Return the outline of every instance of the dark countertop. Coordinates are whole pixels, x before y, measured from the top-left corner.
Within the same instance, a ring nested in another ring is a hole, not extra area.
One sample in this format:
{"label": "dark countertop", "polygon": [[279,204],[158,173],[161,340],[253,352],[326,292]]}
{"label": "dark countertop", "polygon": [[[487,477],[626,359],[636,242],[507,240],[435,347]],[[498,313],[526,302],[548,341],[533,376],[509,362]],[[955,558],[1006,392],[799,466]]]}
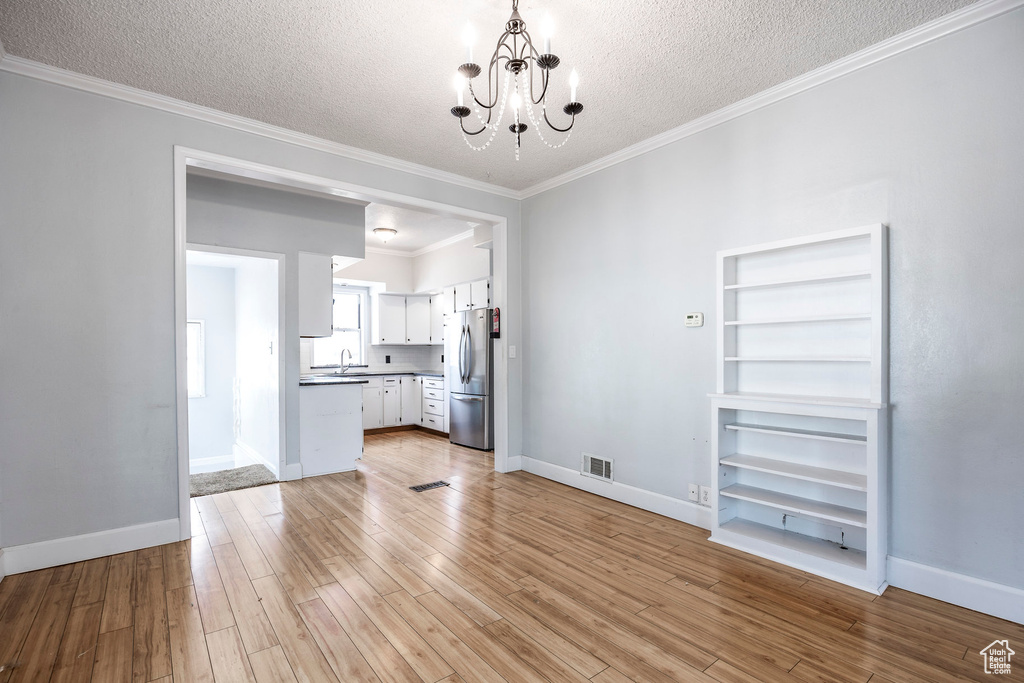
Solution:
{"label": "dark countertop", "polygon": [[341,375],[333,377],[309,377],[300,379],[300,387],[305,386],[319,386],[349,384],[367,384],[369,380],[348,376]]}
{"label": "dark countertop", "polygon": [[360,377],[383,376],[416,376],[438,378],[443,378],[443,372],[423,372],[401,371],[379,371],[375,372],[357,371],[350,371],[343,374],[338,374],[337,377]]}
{"label": "dark countertop", "polygon": [[443,373],[416,372],[386,371],[384,372],[349,372],[342,374],[319,374],[300,377],[300,386],[319,386],[341,384],[367,384],[369,380],[365,378],[377,376],[412,376],[436,378],[443,378]]}

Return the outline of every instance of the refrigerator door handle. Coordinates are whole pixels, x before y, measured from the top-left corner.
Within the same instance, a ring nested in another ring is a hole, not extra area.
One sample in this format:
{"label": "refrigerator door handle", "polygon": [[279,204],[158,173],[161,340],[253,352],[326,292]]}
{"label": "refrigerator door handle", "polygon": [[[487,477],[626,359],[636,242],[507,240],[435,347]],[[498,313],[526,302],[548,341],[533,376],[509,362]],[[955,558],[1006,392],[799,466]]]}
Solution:
{"label": "refrigerator door handle", "polygon": [[472,377],[473,371],[473,352],[471,332],[471,327],[467,324],[467,342],[466,347],[467,353],[466,374],[466,378],[465,382],[468,383]]}
{"label": "refrigerator door handle", "polygon": [[465,373],[463,364],[464,358],[464,343],[466,328],[463,324],[460,336],[459,347],[459,361],[460,383],[465,384]]}
{"label": "refrigerator door handle", "polygon": [[485,397],[475,396],[462,396],[451,394],[451,399],[459,401],[469,401],[476,402],[483,401]]}

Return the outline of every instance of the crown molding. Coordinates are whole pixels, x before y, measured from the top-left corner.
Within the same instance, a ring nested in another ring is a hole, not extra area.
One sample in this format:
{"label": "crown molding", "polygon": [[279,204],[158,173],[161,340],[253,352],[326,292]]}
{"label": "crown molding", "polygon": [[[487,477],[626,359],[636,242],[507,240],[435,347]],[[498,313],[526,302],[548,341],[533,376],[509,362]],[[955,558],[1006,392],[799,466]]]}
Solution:
{"label": "crown molding", "polygon": [[371,164],[470,189],[514,199],[521,199],[520,192],[460,175],[335,142],[161,95],[74,72],[4,53],[0,49],[0,70],[53,84],[59,85],[183,116],[350,159]]}
{"label": "crown molding", "polygon": [[[519,191],[334,142],[205,107],[51,66],[5,53],[0,42],[0,70],[204,121],[338,156],[368,163],[471,189],[517,200],[525,199],[691,136],[902,53],[1024,6],[1024,0],[983,0],[946,15],[680,126],[664,132],[572,170]],[[402,252],[381,250],[392,255],[406,255]],[[372,253],[377,253],[377,248],[367,248]]]}
{"label": "crown molding", "polygon": [[528,187],[520,193],[522,199],[528,198],[691,136],[813,88],[943,37],[1009,12],[1024,5],[1024,0],[983,0],[869,47],[680,126],[669,130],[555,177]]}
{"label": "crown molding", "polygon": [[471,229],[467,231],[426,246],[416,251],[411,252],[407,252],[379,247],[365,247],[365,252],[386,255],[413,258],[441,249],[474,236],[474,230]]}

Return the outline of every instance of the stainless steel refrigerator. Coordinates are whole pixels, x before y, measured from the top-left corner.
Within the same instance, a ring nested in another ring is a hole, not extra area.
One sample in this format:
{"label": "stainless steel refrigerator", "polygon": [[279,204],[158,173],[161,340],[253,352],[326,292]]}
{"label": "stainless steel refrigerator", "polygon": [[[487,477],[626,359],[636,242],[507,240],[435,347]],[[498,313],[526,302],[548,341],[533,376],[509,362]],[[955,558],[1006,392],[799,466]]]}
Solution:
{"label": "stainless steel refrigerator", "polygon": [[446,342],[445,357],[449,395],[449,436],[452,443],[483,450],[493,450],[493,402],[492,398],[493,374],[492,343],[490,337],[491,309],[476,309],[456,313],[446,320],[445,338]]}

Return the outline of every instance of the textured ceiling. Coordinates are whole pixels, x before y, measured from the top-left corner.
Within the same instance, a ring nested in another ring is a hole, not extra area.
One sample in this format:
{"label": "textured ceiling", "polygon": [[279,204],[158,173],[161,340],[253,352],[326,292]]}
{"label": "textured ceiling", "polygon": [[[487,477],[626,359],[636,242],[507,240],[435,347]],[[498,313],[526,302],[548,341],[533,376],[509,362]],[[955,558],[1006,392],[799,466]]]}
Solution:
{"label": "textured ceiling", "polygon": [[[474,223],[419,211],[375,203],[370,203],[366,208],[366,244],[370,247],[384,248],[390,251],[411,253],[466,232],[478,224]],[[395,228],[399,234],[388,241],[386,245],[382,244],[380,238],[373,234],[372,230],[379,227]]]}
{"label": "textured ceiling", "polygon": [[463,56],[459,35],[468,18],[479,36],[476,62],[497,39],[511,8],[507,0],[462,0],[454,2],[275,0],[1,0],[0,41],[11,54],[514,189],[526,188],[728,105],[969,4],[974,0],[705,0],[701,2],[660,0],[521,0],[520,11],[535,36],[544,12],[552,15],[556,29],[552,47],[563,63],[554,73],[552,105],[568,101],[567,75],[574,65],[582,77],[578,97],[586,106],[566,147],[546,149],[531,130],[525,134],[521,161],[514,160],[511,133],[503,129],[486,152],[474,152],[463,142],[449,110],[455,103],[450,81]]}

